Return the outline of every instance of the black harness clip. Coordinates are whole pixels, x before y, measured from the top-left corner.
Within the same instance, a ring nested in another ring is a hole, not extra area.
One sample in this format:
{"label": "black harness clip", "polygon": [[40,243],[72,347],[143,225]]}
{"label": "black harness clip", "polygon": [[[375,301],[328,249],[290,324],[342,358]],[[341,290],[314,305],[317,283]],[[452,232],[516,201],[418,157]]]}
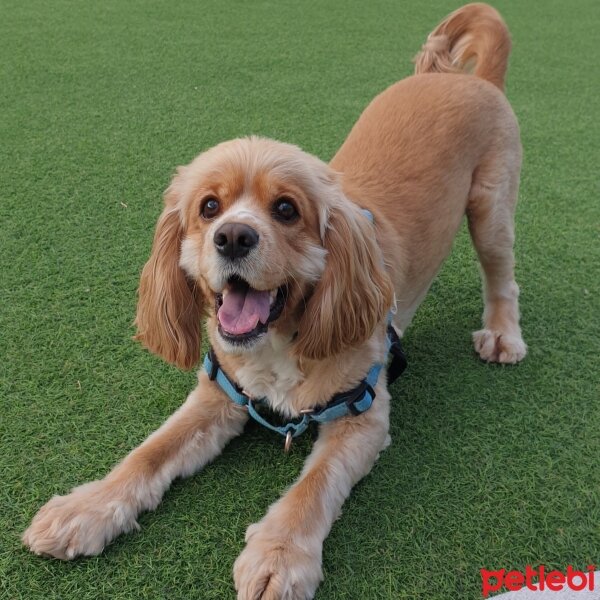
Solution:
{"label": "black harness clip", "polygon": [[402,346],[401,341],[393,326],[388,324],[387,334],[391,344],[389,351],[391,356],[391,360],[388,366],[387,373],[388,384],[392,384],[397,380],[407,367],[407,358]]}
{"label": "black harness clip", "polygon": [[213,349],[212,345],[208,349],[208,354],[211,364],[211,368],[208,374],[210,380],[213,381],[216,379],[220,366],[219,362]]}

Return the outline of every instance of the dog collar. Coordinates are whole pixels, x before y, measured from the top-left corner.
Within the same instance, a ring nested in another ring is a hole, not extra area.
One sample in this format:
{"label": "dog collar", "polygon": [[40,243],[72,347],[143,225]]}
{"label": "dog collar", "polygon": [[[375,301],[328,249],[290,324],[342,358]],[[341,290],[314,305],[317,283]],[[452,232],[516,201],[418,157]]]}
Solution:
{"label": "dog collar", "polygon": [[[357,386],[350,390],[336,394],[322,407],[301,411],[303,417],[298,421],[291,421],[282,425],[275,425],[263,417],[257,410],[258,406],[267,404],[267,398],[254,398],[230,378],[221,367],[212,345],[204,358],[203,366],[208,375],[234,403],[246,408],[250,417],[264,427],[285,437],[285,452],[289,450],[293,439],[305,432],[311,422],[326,423],[345,416],[362,414],[371,407],[376,395],[374,389],[384,364],[376,362]],[[399,338],[392,326],[388,324],[386,340],[388,352],[391,356],[391,361],[388,367],[388,383],[392,383],[400,376],[407,366],[407,361]]]}

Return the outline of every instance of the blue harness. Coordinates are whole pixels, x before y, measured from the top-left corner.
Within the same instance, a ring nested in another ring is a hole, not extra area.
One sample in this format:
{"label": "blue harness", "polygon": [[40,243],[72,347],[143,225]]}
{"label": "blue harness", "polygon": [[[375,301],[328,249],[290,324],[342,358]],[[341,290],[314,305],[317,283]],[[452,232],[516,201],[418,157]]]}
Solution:
{"label": "blue harness", "polygon": [[[311,422],[324,423],[349,415],[358,415],[367,411],[372,405],[376,395],[374,389],[384,364],[376,363],[372,366],[364,379],[355,387],[348,391],[335,394],[325,406],[305,411],[299,421],[291,421],[283,425],[276,425],[266,420],[257,410],[257,405],[266,405],[266,398],[253,398],[238,385],[228,377],[221,367],[212,346],[204,357],[203,366],[208,375],[235,404],[247,408],[249,416],[261,425],[287,438],[285,446],[287,452],[291,444],[291,440],[305,432]],[[392,356],[387,372],[388,384],[392,383],[400,376],[407,366],[407,361],[400,340],[393,327],[389,323],[386,336],[388,353]]]}
{"label": "blue harness", "polygon": [[[306,431],[311,422],[324,423],[349,415],[359,415],[367,411],[372,405],[376,395],[374,389],[384,364],[375,363],[358,385],[349,391],[335,394],[324,407],[302,411],[302,418],[296,422],[291,421],[283,425],[276,425],[266,420],[257,410],[257,405],[266,405],[266,398],[253,398],[228,377],[221,368],[213,348],[211,346],[204,359],[203,366],[209,376],[234,403],[247,409],[249,416],[261,425],[285,437],[285,450],[288,451],[292,440]],[[398,335],[391,324],[391,314],[389,314],[386,341],[387,351],[391,358],[387,371],[388,384],[392,383],[400,376],[407,366],[407,360]],[[373,221],[372,213],[363,211],[369,220]]]}

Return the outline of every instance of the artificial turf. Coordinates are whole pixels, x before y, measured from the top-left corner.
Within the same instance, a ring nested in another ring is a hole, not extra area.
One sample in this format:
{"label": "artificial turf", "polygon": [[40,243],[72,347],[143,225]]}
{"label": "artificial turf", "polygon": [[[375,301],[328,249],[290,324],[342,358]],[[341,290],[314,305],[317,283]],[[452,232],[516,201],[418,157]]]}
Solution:
{"label": "artificial turf", "polygon": [[[435,24],[458,4],[449,1],[255,2],[111,0],[95,3],[2,0],[0,31],[0,391],[0,599],[233,599],[232,563],[243,547],[244,532],[296,477],[312,443],[303,438],[286,457],[272,434],[251,426],[204,472],[173,486],[158,509],[141,517],[142,532],[121,537],[99,557],[66,563],[35,557],[21,547],[19,536],[43,501],[81,482],[100,477],[174,411],[194,384],[194,375],[166,366],[131,340],[139,271],[148,255],[162,194],[175,167],[223,139],[254,133],[292,142],[328,160],[375,93],[411,72],[411,58]],[[480,568],[517,568],[543,563],[556,568],[600,562],[599,236],[597,27],[600,6],[595,0],[528,2],[497,1],[515,39],[506,90],[521,124],[525,158],[517,220],[517,278],[522,290],[522,324],[530,355],[516,368],[479,363],[470,344],[470,332],[479,327],[482,304],[475,256],[464,230],[405,339],[411,367],[393,390],[392,445],[353,492],[324,547],[324,579],[318,599],[467,599],[480,597]]]}

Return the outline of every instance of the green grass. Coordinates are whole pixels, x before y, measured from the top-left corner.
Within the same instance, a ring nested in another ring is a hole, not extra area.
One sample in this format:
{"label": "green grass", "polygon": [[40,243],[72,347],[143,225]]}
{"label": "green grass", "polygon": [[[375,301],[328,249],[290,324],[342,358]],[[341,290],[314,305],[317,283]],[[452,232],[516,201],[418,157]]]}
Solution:
{"label": "green grass", "polygon": [[[457,4],[446,1],[305,2],[129,1],[91,3],[2,0],[0,34],[0,597],[10,599],[233,599],[231,567],[242,547],[244,532],[296,477],[312,442],[303,438],[287,458],[274,436],[253,426],[200,475],[174,485],[157,511],[141,516],[142,532],[122,537],[99,557],[67,563],[36,558],[20,546],[19,536],[41,504],[54,494],[101,475],[171,414],[194,384],[194,377],[165,365],[130,340],[139,271],[148,255],[162,194],[176,165],[186,163],[201,150],[227,138],[256,133],[292,142],[328,160],[364,107],[377,92],[411,72],[410,60],[434,25]],[[479,568],[518,568],[541,563],[560,568],[600,562],[599,242],[597,25],[600,5],[593,0],[497,3],[515,38],[507,91],[521,124],[525,158],[517,223],[517,277],[522,289],[523,332],[531,353],[516,369],[484,365],[473,356],[469,333],[478,327],[482,310],[475,257],[464,231],[405,339],[411,368],[393,389],[392,445],[351,496],[324,547],[324,572],[318,599],[467,599],[480,597]]]}

